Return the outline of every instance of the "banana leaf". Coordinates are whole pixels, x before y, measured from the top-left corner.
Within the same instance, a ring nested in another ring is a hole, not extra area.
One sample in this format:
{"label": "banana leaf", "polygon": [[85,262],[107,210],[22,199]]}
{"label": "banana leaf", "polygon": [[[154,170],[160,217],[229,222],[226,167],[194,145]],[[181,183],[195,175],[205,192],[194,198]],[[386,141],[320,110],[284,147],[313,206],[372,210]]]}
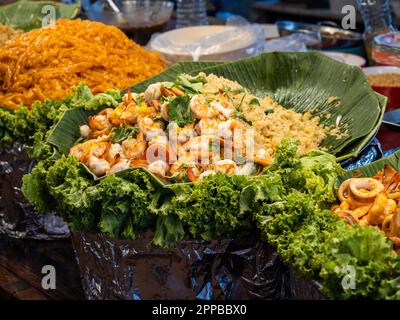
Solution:
{"label": "banana leaf", "polygon": [[[176,64],[167,70],[143,82],[131,87],[132,92],[143,92],[149,84],[159,81],[172,81],[181,73],[197,74],[201,71],[217,74],[237,81],[259,96],[269,95],[286,107],[302,113],[307,110],[314,110],[314,114],[321,116],[321,121],[326,125],[335,125],[337,116],[341,115],[343,123],[347,124],[350,135],[338,140],[329,137],[322,144],[340,160],[346,159],[357,155],[373,136],[379,127],[385,110],[386,98],[374,92],[368,84],[364,75],[361,70],[333,60],[318,53],[269,53],[233,63],[215,62],[185,62]],[[66,155],[80,136],[79,127],[87,122],[88,113],[77,108],[66,112],[47,140]],[[340,104],[328,104],[328,98],[333,96],[337,98]],[[329,118],[323,115],[327,111],[333,115]]]}
{"label": "banana leaf", "polygon": [[362,167],[352,170],[348,171],[343,175],[341,176],[340,181],[342,181],[354,177],[355,175],[363,177],[371,177],[375,175],[378,171],[382,170],[385,164],[390,164],[395,170],[400,170],[400,151],[397,152],[387,157],[380,159]]}
{"label": "banana leaf", "polygon": [[47,8],[44,6],[51,6],[55,9],[56,19],[64,18],[71,19],[75,17],[79,14],[81,5],[80,0],[79,0],[74,4],[68,4],[52,1],[37,1],[21,0],[8,5],[0,6],[0,23],[7,25],[15,29],[20,29],[25,31],[29,31],[33,29],[42,27],[42,21],[48,14]]}
{"label": "banana leaf", "polygon": [[[135,92],[142,91],[151,83],[158,81],[169,81],[175,79],[180,72],[195,74],[200,70],[206,73],[213,73],[238,82],[260,97],[268,95],[285,107],[301,113],[312,109],[314,116],[320,116],[322,123],[333,128],[340,117],[340,126],[347,127],[350,134],[339,139],[328,137],[321,145],[340,160],[357,156],[362,149],[378,130],[385,110],[387,98],[373,91],[361,69],[336,61],[317,52],[295,53],[267,53],[239,61],[228,63],[202,62],[181,63],[173,66],[168,70],[130,88]],[[328,100],[333,98],[333,103]]]}
{"label": "banana leaf", "polygon": [[77,140],[81,137],[80,132],[80,126],[88,123],[88,117],[96,113],[97,112],[91,112],[81,109],[71,109],[66,111],[65,111],[62,117],[58,123],[54,127],[48,137],[47,142],[55,146],[60,152],[64,154],[68,154],[70,149],[76,144]]}

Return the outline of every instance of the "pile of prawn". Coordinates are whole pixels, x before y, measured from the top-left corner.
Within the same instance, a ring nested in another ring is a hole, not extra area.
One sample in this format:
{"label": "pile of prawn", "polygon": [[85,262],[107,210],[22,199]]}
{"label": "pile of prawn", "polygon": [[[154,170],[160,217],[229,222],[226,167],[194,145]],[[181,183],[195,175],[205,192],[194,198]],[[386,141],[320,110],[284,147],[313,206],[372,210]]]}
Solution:
{"label": "pile of prawn", "polygon": [[[143,93],[134,93],[128,92],[123,98],[121,103],[115,109],[109,108],[103,110],[96,115],[89,117],[88,124],[80,127],[81,136],[85,141],[71,148],[70,154],[75,156],[79,162],[84,164],[97,176],[115,173],[130,167],[143,167],[154,174],[165,179],[174,178],[179,181],[196,181],[208,175],[218,172],[229,174],[258,174],[262,168],[271,164],[272,160],[270,154],[262,148],[246,148],[247,135],[235,135],[235,130],[246,125],[243,121],[234,117],[235,107],[222,90],[215,97],[212,101],[206,101],[204,94],[189,94],[177,86],[167,87],[160,83],[151,84]],[[193,118],[191,122],[181,126],[174,121],[170,121],[168,109],[169,105],[173,99],[180,96],[188,96],[188,107]],[[136,132],[122,141],[113,144],[113,137],[117,128],[137,128]],[[235,154],[230,158],[225,154]]]}
{"label": "pile of prawn", "polygon": [[400,250],[400,172],[397,172],[394,168],[389,165],[385,165],[383,170],[379,172],[372,178],[353,178],[346,180],[340,185],[338,193],[339,200],[341,201],[340,205],[334,205],[331,209],[340,217],[347,220],[350,224],[354,224],[358,223],[363,226],[374,226],[381,230],[388,237],[393,241],[395,251]]}

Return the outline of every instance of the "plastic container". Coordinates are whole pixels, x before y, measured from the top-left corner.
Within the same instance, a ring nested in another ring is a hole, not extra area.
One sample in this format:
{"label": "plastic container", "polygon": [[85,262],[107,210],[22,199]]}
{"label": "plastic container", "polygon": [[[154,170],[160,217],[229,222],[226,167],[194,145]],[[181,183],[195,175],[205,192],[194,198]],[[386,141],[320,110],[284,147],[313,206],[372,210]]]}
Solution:
{"label": "plastic container", "polygon": [[149,44],[149,49],[158,52],[171,64],[181,61],[188,61],[211,60],[217,61],[236,60],[250,56],[260,54],[264,48],[264,26],[256,24],[251,24],[242,18],[235,17],[228,20],[226,26],[200,26],[177,29],[159,35],[155,35]]}
{"label": "plastic container", "polygon": [[180,28],[194,26],[204,25],[208,25],[207,13],[206,8],[206,0],[177,0],[177,11],[176,15],[177,17],[176,28]]}

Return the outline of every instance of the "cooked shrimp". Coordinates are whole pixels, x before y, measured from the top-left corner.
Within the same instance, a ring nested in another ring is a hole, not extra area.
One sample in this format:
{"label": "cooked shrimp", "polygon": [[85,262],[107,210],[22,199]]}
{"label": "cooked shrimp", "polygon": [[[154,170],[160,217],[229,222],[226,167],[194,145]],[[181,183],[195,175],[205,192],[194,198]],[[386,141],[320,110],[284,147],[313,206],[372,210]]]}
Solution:
{"label": "cooked shrimp", "polygon": [[162,123],[153,121],[153,119],[146,117],[142,117],[144,118],[139,118],[138,123],[139,130],[145,135],[148,141],[150,141],[154,136],[163,135],[164,135],[163,126],[164,126]]}
{"label": "cooked shrimp", "polygon": [[237,167],[236,163],[232,160],[226,159],[222,160],[220,160],[214,163],[212,167],[213,167],[214,171],[218,172],[222,172],[230,175],[235,174]]}
{"label": "cooked shrimp", "polygon": [[218,131],[218,129],[220,121],[216,119],[210,119],[206,118],[204,119],[200,119],[200,120],[196,125],[196,132],[200,135],[204,134],[205,135],[216,134]]}
{"label": "cooked shrimp", "polygon": [[100,131],[106,129],[110,127],[110,124],[106,115],[103,115],[99,114],[94,116],[89,116],[88,123],[90,128],[94,131]]}
{"label": "cooked shrimp", "polygon": [[125,108],[124,104],[121,104],[117,106],[109,116],[108,119],[109,121],[112,125],[117,127],[121,125],[122,121],[121,119],[125,110]]}
{"label": "cooked shrimp", "polygon": [[90,154],[96,157],[102,157],[109,147],[110,143],[105,141],[97,141],[95,140],[90,146]]}
{"label": "cooked shrimp", "polygon": [[83,144],[81,143],[76,145],[71,148],[69,154],[74,156],[79,162],[81,158],[83,153]]}
{"label": "cooked shrimp", "polygon": [[254,163],[250,162],[246,162],[244,165],[236,167],[235,174],[242,175],[252,175],[255,170],[255,168]]}
{"label": "cooked shrimp", "polygon": [[98,115],[102,115],[106,117],[107,118],[111,115],[114,110],[113,108],[106,108],[102,110],[98,113]]}
{"label": "cooked shrimp", "polygon": [[114,161],[116,157],[124,158],[124,151],[122,147],[119,143],[115,143],[110,146],[107,157],[107,160],[110,162]]}
{"label": "cooked shrimp", "polygon": [[155,143],[164,144],[164,145],[168,145],[168,137],[165,135],[156,135],[158,136],[153,136],[151,140],[148,142],[149,146]]}
{"label": "cooked shrimp", "polygon": [[128,105],[120,115],[120,119],[122,123],[130,125],[132,125],[136,124],[137,119],[139,115],[139,110],[138,106],[134,103],[132,103]]}
{"label": "cooked shrimp", "polygon": [[232,108],[228,108],[223,106],[220,102],[214,101],[210,103],[210,107],[214,109],[215,110],[217,110],[219,114],[221,114],[226,118],[230,118],[233,114],[236,111]]}
{"label": "cooked shrimp", "polygon": [[169,145],[158,143],[153,143],[147,148],[145,157],[148,162],[150,163],[161,160],[168,163],[172,163],[176,161],[176,157],[174,151],[170,150]]}
{"label": "cooked shrimp", "polygon": [[[358,223],[358,221],[357,219],[350,210],[340,210],[335,213],[341,218],[347,220],[350,225],[352,225]],[[366,222],[365,221],[364,222],[363,219],[359,222],[362,224]]]}
{"label": "cooked shrimp", "polygon": [[198,95],[196,95],[191,98],[189,105],[192,112],[197,119],[212,118],[214,118],[218,116],[219,112],[210,105],[208,105],[204,96]]}
{"label": "cooked shrimp", "polygon": [[122,98],[123,103],[127,105],[133,102],[136,103],[144,98],[144,94],[142,93],[134,93],[129,90],[128,91]]}
{"label": "cooked shrimp", "polygon": [[388,199],[388,202],[383,213],[386,216],[393,214],[396,210],[397,206],[397,202],[392,199]]}
{"label": "cooked shrimp", "polygon": [[264,167],[269,165],[272,164],[273,160],[272,158],[265,149],[260,148],[255,155],[253,160],[254,160],[255,163],[259,164]]}
{"label": "cooked shrimp", "polygon": [[199,161],[203,164],[208,164],[212,161],[216,161],[220,156],[221,151],[224,144],[223,140],[216,136],[206,135],[198,136],[191,139],[185,144],[181,146],[178,150],[178,156],[181,157],[184,155],[186,155],[197,161]]}
{"label": "cooked shrimp", "polygon": [[97,157],[91,155],[89,158],[88,162],[88,166],[91,171],[97,176],[101,176],[109,172],[110,168],[110,166],[108,162],[106,160],[97,158]]}
{"label": "cooked shrimp", "polygon": [[90,156],[101,157],[102,157],[105,152],[107,151],[109,144],[109,143],[105,141],[91,140],[86,141],[86,142],[79,144],[76,145],[70,149],[70,154],[74,155],[77,159],[77,160],[81,162],[86,163]]}
{"label": "cooked shrimp", "polygon": [[90,134],[91,131],[89,126],[87,125],[82,125],[80,128],[80,133],[81,137],[85,139],[89,138]]}
{"label": "cooked shrimp", "polygon": [[122,142],[122,147],[124,151],[125,156],[129,159],[136,159],[143,156],[146,150],[147,144],[143,136],[143,134],[139,133],[136,138],[130,138]]}
{"label": "cooked shrimp", "polygon": [[148,165],[148,170],[154,174],[161,177],[165,177],[169,169],[169,167],[167,163],[161,160],[157,160],[157,161],[150,163],[149,167]]}
{"label": "cooked shrimp", "polygon": [[399,237],[400,235],[400,209],[398,208],[394,214],[393,214],[390,225],[390,235],[395,237]]}
{"label": "cooked shrimp", "polygon": [[168,108],[168,102],[165,102],[161,105],[160,110],[162,118],[166,121],[169,121]]}
{"label": "cooked shrimp", "polygon": [[238,121],[234,119],[230,119],[230,120],[220,122],[218,125],[218,135],[221,137],[227,138],[231,138],[233,135],[233,130],[239,126],[239,122]]}
{"label": "cooked shrimp", "polygon": [[196,165],[193,159],[193,158],[188,155],[186,155],[181,157],[175,162],[174,162],[170,168],[170,173],[173,175],[177,175],[179,176],[183,174],[186,174],[188,169],[194,167],[196,167]]}
{"label": "cooked shrimp", "polygon": [[148,163],[147,160],[141,159],[135,159],[131,161],[130,164],[131,167],[141,167],[146,168],[148,167]]}
{"label": "cooked shrimp", "polygon": [[109,174],[117,173],[118,172],[126,169],[130,167],[130,163],[128,159],[123,159],[111,167]]}
{"label": "cooked shrimp", "polygon": [[162,88],[162,84],[159,82],[157,83],[155,83],[148,86],[144,93],[144,98],[147,104],[150,105],[151,105],[152,101],[155,100],[159,100],[162,95],[161,88]]}
{"label": "cooked shrimp", "polygon": [[179,127],[176,122],[170,122],[168,126],[168,132],[170,139],[173,143],[183,144],[190,140],[192,137],[196,137],[196,132],[194,128],[194,124],[190,124],[186,125],[183,127]]}

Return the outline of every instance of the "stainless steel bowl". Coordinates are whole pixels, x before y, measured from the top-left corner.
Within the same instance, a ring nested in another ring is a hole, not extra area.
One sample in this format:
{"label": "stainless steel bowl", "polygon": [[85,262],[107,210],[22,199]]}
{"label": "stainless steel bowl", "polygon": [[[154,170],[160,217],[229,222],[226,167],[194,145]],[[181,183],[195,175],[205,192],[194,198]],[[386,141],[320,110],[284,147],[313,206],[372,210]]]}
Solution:
{"label": "stainless steel bowl", "polygon": [[331,22],[323,22],[317,25],[290,21],[277,21],[276,23],[280,36],[286,36],[295,33],[301,33],[318,32],[321,36],[321,45],[317,49],[339,49],[358,47],[363,44],[363,38],[362,34],[355,32],[347,30],[340,29],[337,25]]}
{"label": "stainless steel bowl", "polygon": [[115,26],[121,29],[129,36],[141,44],[145,44],[150,38],[153,33],[162,31],[171,18],[174,7],[174,3],[170,1],[129,0],[119,1],[115,1],[121,10],[121,12],[117,12],[113,11],[106,1],[99,0],[91,5],[88,0],[84,0],[83,2],[86,13],[89,19],[92,20]]}

